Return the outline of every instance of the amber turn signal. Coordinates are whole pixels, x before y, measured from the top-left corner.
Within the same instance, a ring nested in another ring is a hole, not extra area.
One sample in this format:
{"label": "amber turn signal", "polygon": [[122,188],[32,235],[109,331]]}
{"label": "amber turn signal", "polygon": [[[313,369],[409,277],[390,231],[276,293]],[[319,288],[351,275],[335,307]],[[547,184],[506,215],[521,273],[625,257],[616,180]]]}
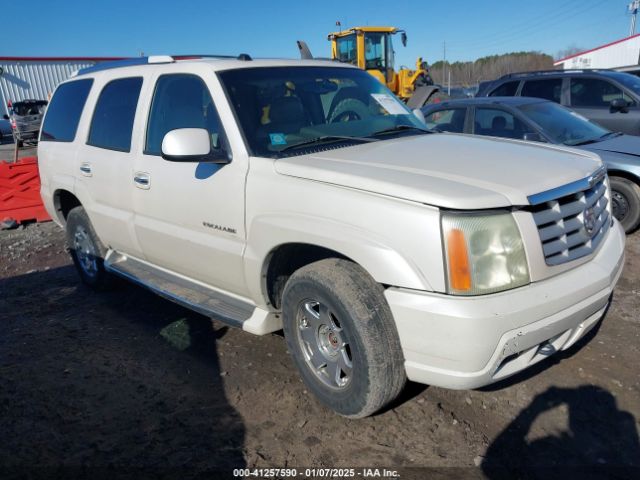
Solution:
{"label": "amber turn signal", "polygon": [[461,291],[467,291],[471,289],[471,275],[465,237],[463,231],[459,229],[452,229],[449,233],[447,240],[447,247],[450,279],[450,285],[454,290]]}

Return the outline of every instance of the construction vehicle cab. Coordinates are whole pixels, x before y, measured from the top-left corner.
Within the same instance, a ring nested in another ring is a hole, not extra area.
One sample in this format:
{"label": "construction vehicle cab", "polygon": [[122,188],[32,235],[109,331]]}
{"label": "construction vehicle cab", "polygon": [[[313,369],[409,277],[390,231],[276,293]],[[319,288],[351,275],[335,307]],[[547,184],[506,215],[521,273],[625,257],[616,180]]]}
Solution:
{"label": "construction vehicle cab", "polygon": [[392,40],[394,35],[400,34],[402,45],[406,46],[407,37],[405,31],[394,27],[372,27],[356,27],[329,34],[328,38],[332,45],[332,59],[351,64],[365,70],[385,85],[412,108],[418,108],[427,103],[438,90],[428,73],[427,64],[419,57],[416,63],[416,70],[401,67],[397,73],[394,67],[394,52]]}

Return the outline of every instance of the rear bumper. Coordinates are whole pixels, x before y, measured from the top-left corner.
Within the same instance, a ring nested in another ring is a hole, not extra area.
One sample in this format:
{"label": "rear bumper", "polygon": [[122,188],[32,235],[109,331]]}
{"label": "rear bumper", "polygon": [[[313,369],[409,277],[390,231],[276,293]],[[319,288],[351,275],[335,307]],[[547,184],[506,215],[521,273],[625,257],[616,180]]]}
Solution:
{"label": "rear bumper", "polygon": [[394,316],[404,353],[406,372],[409,380],[448,388],[461,389],[475,388],[495,382],[521,371],[554,353],[569,348],[597,324],[604,314],[624,263],[624,234],[619,224],[615,222],[597,254],[589,262],[551,278],[520,288],[497,294],[475,297],[459,297],[393,288],[386,289],[386,297]]}

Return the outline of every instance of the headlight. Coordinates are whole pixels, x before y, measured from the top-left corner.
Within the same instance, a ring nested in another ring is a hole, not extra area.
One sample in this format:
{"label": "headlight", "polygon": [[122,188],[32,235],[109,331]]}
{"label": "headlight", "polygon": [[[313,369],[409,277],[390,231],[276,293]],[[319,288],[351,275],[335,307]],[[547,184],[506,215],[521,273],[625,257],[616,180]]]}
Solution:
{"label": "headlight", "polygon": [[513,217],[510,213],[500,213],[494,214],[442,213],[442,232],[445,251],[445,260],[447,268],[448,293],[459,295],[477,295],[498,292],[528,284],[530,279],[524,247],[520,233]]}

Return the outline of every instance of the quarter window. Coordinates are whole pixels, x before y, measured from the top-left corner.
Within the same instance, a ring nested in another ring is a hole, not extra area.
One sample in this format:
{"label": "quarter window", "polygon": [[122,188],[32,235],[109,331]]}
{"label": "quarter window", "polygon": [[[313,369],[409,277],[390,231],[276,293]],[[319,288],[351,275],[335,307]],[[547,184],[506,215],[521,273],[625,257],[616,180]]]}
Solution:
{"label": "quarter window", "polygon": [[503,84],[498,87],[492,92],[491,92],[490,96],[515,96],[520,81],[510,81],[512,82],[507,82]]}
{"label": "quarter window", "polygon": [[209,132],[213,148],[221,148],[222,130],[220,120],[207,87],[201,78],[189,74],[161,75],[156,84],[148,122],[145,153],[151,155],[161,155],[161,147],[164,136],[171,130],[185,128],[198,128],[205,129]]}
{"label": "quarter window", "polygon": [[105,86],[101,92],[96,105],[92,120],[87,144],[101,148],[129,152],[131,147],[132,132],[138,100],[143,80],[140,76],[132,78],[125,78],[112,81]]}
{"label": "quarter window", "polygon": [[454,108],[452,109],[438,110],[426,116],[425,120],[429,128],[439,131],[446,132],[462,133],[464,129],[464,125],[466,112],[466,108]]}
{"label": "quarter window", "polygon": [[530,80],[525,82],[521,92],[521,96],[541,98],[556,102],[561,104],[562,78],[556,78],[554,79]]}
{"label": "quarter window", "polygon": [[92,85],[93,79],[84,79],[61,84],[57,89],[48,107],[45,117],[40,140],[45,141],[71,142],[74,140],[82,112]]}
{"label": "quarter window", "polygon": [[571,105],[578,107],[608,107],[613,100],[619,98],[623,98],[629,101],[634,102],[631,98],[624,94],[622,90],[613,84],[604,80],[593,78],[572,78],[570,90],[571,92]]}

